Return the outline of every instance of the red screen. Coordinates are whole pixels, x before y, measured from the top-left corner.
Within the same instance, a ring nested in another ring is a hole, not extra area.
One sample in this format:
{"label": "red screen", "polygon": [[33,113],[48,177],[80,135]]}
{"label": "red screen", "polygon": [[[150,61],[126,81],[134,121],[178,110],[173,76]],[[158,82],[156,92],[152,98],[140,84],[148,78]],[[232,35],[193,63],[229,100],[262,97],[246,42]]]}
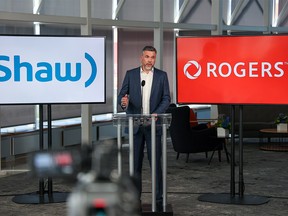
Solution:
{"label": "red screen", "polygon": [[288,36],[238,36],[204,37],[180,37],[176,39],[177,49],[176,58],[177,66],[176,70],[177,76],[177,103],[220,104],[288,104]]}

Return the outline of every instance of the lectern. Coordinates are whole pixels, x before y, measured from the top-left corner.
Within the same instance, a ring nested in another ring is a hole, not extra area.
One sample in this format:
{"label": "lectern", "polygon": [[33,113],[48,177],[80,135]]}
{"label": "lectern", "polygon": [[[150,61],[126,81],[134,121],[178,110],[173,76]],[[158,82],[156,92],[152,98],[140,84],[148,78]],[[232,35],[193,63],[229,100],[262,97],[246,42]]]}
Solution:
{"label": "lectern", "polygon": [[[134,174],[134,148],[133,133],[134,127],[145,126],[151,125],[151,161],[152,195],[152,202],[150,212],[147,206],[142,206],[142,215],[173,215],[172,209],[171,205],[167,205],[167,186],[166,182],[167,174],[167,129],[171,122],[171,114],[160,114],[156,115],[152,114],[151,115],[131,114],[113,114],[113,122],[116,127],[117,125],[117,134],[118,156],[118,171],[121,176],[122,172],[122,158],[121,154],[122,146],[121,141],[122,127],[129,127],[129,173],[132,177]],[[162,127],[162,160],[163,182],[163,212],[156,212],[156,127]]]}

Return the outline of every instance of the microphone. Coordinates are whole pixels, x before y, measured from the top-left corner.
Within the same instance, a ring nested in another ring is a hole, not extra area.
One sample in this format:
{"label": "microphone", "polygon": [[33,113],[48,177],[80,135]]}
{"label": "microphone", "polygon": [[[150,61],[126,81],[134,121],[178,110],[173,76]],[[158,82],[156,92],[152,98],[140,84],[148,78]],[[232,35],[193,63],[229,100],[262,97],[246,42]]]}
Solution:
{"label": "microphone", "polygon": [[143,114],[143,88],[145,85],[145,80],[142,80],[141,83],[141,114]]}
{"label": "microphone", "polygon": [[142,89],[145,85],[145,80],[142,80],[141,83]]}

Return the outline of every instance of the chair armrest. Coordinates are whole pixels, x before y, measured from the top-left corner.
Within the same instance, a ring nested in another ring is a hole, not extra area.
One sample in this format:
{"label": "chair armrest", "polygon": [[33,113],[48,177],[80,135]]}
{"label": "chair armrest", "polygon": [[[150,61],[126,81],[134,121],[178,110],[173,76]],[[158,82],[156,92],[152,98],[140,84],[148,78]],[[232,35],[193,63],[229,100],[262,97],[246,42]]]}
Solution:
{"label": "chair armrest", "polygon": [[200,125],[196,126],[192,128],[191,129],[191,135],[194,136],[203,136],[207,138],[208,137],[215,137],[213,136],[217,137],[217,132],[215,127],[206,127],[208,126],[205,124]]}
{"label": "chair armrest", "polygon": [[[206,124],[208,128],[214,126],[216,123],[218,119],[199,119],[195,120],[190,120],[190,126],[194,127],[193,126],[193,125],[202,124]],[[198,124],[195,124],[196,123]]]}

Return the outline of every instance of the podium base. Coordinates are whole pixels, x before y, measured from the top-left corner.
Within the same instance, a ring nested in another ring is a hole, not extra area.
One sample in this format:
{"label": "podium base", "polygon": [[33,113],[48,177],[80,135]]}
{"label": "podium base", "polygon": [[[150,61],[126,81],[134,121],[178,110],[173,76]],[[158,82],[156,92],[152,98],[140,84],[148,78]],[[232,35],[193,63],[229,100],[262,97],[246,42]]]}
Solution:
{"label": "podium base", "polygon": [[171,206],[171,204],[167,204],[166,209],[166,211],[164,212],[152,212],[152,204],[142,204],[142,214],[140,215],[145,216],[151,216],[149,215],[153,216],[157,215],[158,216],[173,216],[172,204]]}
{"label": "podium base", "polygon": [[38,192],[34,192],[36,193],[32,193],[21,195],[16,196],[12,198],[12,200],[14,203],[21,204],[40,204],[57,203],[66,202],[67,198],[70,193],[66,192],[53,192],[51,196],[50,196],[46,193],[45,192],[44,196],[40,196]]}
{"label": "podium base", "polygon": [[267,203],[269,201],[267,197],[251,195],[244,195],[240,197],[239,195],[231,196],[230,194],[226,193],[221,193],[219,194],[205,194],[198,197],[198,199],[199,201],[215,203],[228,204],[248,205],[259,205]]}

